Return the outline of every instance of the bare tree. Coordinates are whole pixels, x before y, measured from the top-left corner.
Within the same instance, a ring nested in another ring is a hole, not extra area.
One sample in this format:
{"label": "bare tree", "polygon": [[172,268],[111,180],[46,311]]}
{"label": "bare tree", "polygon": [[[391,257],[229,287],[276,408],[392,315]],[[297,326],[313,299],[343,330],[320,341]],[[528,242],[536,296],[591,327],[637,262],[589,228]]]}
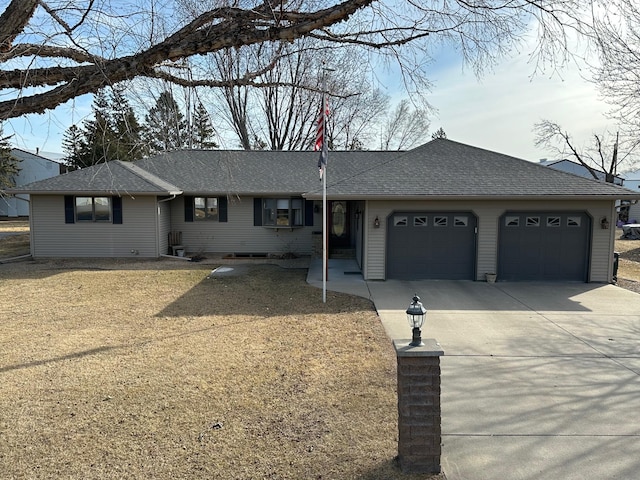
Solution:
{"label": "bare tree", "polygon": [[389,116],[383,127],[381,134],[381,148],[384,150],[407,150],[425,141],[429,127],[428,114],[426,110],[422,109],[412,109],[409,100],[404,99],[397,105],[395,109]]}
{"label": "bare tree", "polygon": [[232,86],[217,90],[217,112],[227,120],[243,149],[264,148],[279,150],[304,150],[312,147],[316,134],[316,123],[320,105],[320,97],[317,92],[321,84],[326,83],[330,113],[327,130],[328,142],[332,149],[356,149],[374,145],[372,131],[387,109],[387,98],[370,83],[365,69],[359,68],[361,57],[355,49],[347,47],[328,55],[327,48],[315,39],[301,39],[296,45],[279,45],[276,52],[267,45],[252,46],[234,51],[218,52],[210,56],[211,76],[228,79],[249,68],[259,69],[261,59],[275,58],[275,68],[267,68],[259,78],[267,86],[258,89],[247,86]]}
{"label": "bare tree", "polygon": [[579,18],[593,0],[479,0],[472,3],[462,0],[448,2],[401,0],[386,3],[367,0],[223,0],[203,3],[205,8],[187,19],[182,13],[184,0],[139,0],[133,2],[46,0],[9,0],[0,17],[0,85],[4,100],[0,102],[0,120],[32,113],[41,113],[78,96],[137,77],[158,78],[183,85],[221,87],[241,85],[269,86],[257,78],[264,72],[251,70],[240,72],[230,80],[202,77],[186,78],[172,67],[179,60],[251,45],[291,43],[305,37],[311,37],[335,46],[354,45],[396,60],[402,68],[403,82],[408,85],[425,75],[430,45],[445,41],[453,43],[475,70],[480,71],[513,48],[529,29],[531,19],[535,17],[539,41],[535,56],[541,61],[562,60],[567,51],[566,29],[585,31],[587,27]]}
{"label": "bare tree", "polygon": [[613,114],[622,125],[632,130],[633,134],[637,136],[640,131],[640,7],[637,2],[629,0],[614,0],[607,2],[605,14],[595,23],[599,50],[599,63],[594,69],[594,80],[598,85],[605,99],[614,106]]}
{"label": "bare tree", "polygon": [[533,127],[536,133],[535,145],[541,147],[545,147],[561,157],[570,156],[587,169],[594,179],[600,179],[598,172],[604,173],[606,182],[613,183],[622,163],[631,163],[634,159],[634,153],[640,142],[636,140],[622,142],[617,131],[614,137],[608,134],[593,134],[593,145],[583,148],[575,144],[570,134],[558,124],[548,120],[544,120]]}

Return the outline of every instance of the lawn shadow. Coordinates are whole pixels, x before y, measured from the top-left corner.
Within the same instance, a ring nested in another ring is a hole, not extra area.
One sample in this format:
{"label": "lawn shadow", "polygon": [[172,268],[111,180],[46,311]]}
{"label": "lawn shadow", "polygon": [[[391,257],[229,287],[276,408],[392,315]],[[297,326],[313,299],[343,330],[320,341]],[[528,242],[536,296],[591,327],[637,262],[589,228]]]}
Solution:
{"label": "lawn shadow", "polygon": [[328,292],[326,304],[322,300],[322,291],[306,283],[307,268],[292,269],[284,268],[274,265],[264,264],[260,265],[244,265],[238,270],[226,275],[209,275],[157,314],[158,317],[195,316],[193,317],[216,315],[222,316],[237,315],[246,315],[262,317],[269,317],[286,315],[325,314],[339,313],[355,307],[368,311],[373,311],[373,304],[368,300],[350,295],[333,292]]}
{"label": "lawn shadow", "polygon": [[84,358],[85,357],[100,354],[120,347],[106,346],[103,346],[91,349],[60,356],[56,357],[28,362],[25,363],[0,367],[0,373],[5,373],[11,371],[24,369],[68,360]]}

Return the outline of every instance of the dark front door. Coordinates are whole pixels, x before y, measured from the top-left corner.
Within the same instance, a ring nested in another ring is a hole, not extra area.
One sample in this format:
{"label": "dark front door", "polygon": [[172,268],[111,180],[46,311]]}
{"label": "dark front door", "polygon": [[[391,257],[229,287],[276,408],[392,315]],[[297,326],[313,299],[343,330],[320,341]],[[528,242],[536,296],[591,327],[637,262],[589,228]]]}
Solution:
{"label": "dark front door", "polygon": [[329,226],[329,244],[330,248],[347,248],[351,246],[350,237],[350,226],[348,205],[348,201],[331,201],[329,204],[329,216],[328,220]]}

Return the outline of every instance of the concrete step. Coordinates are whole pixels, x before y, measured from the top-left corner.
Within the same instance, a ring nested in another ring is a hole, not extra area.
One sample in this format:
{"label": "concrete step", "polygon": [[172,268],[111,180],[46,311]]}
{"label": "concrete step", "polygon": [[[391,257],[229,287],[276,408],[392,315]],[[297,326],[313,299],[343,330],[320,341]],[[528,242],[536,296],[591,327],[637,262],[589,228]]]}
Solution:
{"label": "concrete step", "polygon": [[355,259],[355,248],[332,248],[329,252],[329,258],[336,259]]}

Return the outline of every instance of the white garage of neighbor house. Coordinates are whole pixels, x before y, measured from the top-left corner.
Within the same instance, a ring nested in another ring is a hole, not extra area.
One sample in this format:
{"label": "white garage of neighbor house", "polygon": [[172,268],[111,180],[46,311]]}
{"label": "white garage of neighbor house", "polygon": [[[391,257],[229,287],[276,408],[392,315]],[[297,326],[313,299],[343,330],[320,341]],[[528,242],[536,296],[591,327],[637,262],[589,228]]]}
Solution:
{"label": "white garage of neighbor house", "polygon": [[[609,184],[550,169],[534,163],[440,138],[407,152],[330,151],[327,179],[329,255],[353,255],[367,280],[404,279],[452,279],[483,280],[486,273],[496,272],[501,280],[607,282],[612,281],[615,201],[640,199],[640,194]],[[322,228],[322,190],[316,166],[317,152],[247,151],[212,151],[178,151],[130,163],[114,161],[31,184],[13,192],[31,194],[31,252],[34,257],[159,257],[173,252],[168,240],[180,231],[182,245],[188,254],[209,254],[236,256],[318,255]]]}
{"label": "white garage of neighbor house", "polygon": [[[60,164],[44,157],[14,147],[11,151],[11,155],[18,160],[18,164],[19,172],[15,175],[13,179],[16,186],[20,187],[36,181],[60,175],[62,170]],[[26,217],[29,213],[29,196],[24,194],[11,197],[0,196],[0,217]]]}

